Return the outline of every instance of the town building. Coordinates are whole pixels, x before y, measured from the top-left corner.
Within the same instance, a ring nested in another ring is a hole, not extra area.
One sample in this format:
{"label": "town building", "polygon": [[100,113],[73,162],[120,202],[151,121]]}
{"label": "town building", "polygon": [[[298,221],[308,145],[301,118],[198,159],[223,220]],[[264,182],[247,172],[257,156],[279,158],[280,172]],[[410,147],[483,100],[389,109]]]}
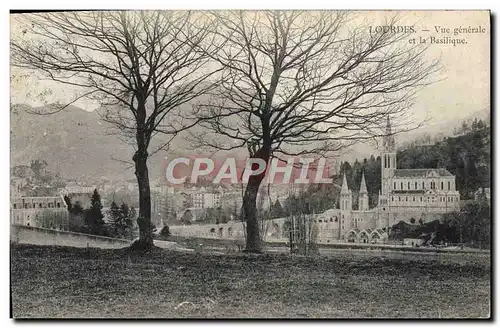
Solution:
{"label": "town building", "polygon": [[474,197],[475,201],[479,201],[483,199],[484,199],[489,202],[491,202],[491,189],[489,188],[480,188],[474,193]]}
{"label": "town building", "polygon": [[15,197],[11,198],[11,207],[10,211],[11,217],[11,224],[62,230],[68,230],[69,224],[69,217],[66,204],[62,196],[46,196],[44,197]]}

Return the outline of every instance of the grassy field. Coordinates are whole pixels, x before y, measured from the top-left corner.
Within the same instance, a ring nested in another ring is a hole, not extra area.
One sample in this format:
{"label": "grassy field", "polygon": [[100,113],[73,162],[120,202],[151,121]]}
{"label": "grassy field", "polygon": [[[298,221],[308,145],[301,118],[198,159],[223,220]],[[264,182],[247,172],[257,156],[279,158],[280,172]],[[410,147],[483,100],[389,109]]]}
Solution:
{"label": "grassy field", "polygon": [[14,318],[262,318],[467,318],[488,317],[490,313],[490,256],[479,256],[465,263],[446,256],[416,256],[409,254],[399,257],[356,255],[347,251],[327,257],[307,258],[282,254],[254,255],[219,255],[203,253],[184,253],[162,250],[156,250],[146,256],[129,255],[125,250],[81,249],[60,247],[13,245],[11,249],[11,275],[12,309]]}

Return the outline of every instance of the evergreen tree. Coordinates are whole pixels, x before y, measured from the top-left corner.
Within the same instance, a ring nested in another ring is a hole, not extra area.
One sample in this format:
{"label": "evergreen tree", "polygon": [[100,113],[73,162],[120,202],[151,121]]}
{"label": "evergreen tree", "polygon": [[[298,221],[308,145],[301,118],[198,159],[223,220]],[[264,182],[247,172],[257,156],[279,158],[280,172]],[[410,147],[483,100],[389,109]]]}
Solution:
{"label": "evergreen tree", "polygon": [[120,237],[123,224],[123,217],[121,209],[118,206],[114,200],[113,200],[110,206],[109,213],[108,211],[109,219],[110,230],[111,232],[113,237]]}
{"label": "evergreen tree", "polygon": [[70,212],[71,213],[77,215],[77,214],[81,214],[85,211],[84,210],[79,201],[76,201],[74,205],[71,205]]}
{"label": "evergreen tree", "polygon": [[122,203],[120,207],[120,212],[123,218],[128,218],[129,214],[129,208],[127,204],[123,203]]}
{"label": "evergreen tree", "polygon": [[[91,204],[90,208],[85,211],[85,221],[87,232],[98,235],[105,235],[105,223],[103,219],[104,217],[102,210],[103,207],[101,201],[101,197],[96,188],[91,198]],[[76,203],[73,207],[73,210],[77,205]]]}

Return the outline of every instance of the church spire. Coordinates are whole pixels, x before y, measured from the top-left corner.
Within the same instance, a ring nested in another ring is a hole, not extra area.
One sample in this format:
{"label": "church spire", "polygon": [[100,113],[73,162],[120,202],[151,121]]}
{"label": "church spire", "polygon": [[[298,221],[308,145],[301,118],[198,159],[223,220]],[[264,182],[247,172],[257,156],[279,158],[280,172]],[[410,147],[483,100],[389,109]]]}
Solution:
{"label": "church spire", "polygon": [[395,142],[394,137],[392,133],[392,129],[389,116],[387,116],[386,128],[384,137],[383,138],[383,144],[385,152],[394,152],[395,148]]}
{"label": "church spire", "polygon": [[341,193],[348,193],[349,191],[346,178],[345,172],[344,171],[343,177],[343,181],[341,189]]}
{"label": "church spire", "polygon": [[364,171],[362,174],[362,178],[361,182],[360,189],[359,193],[361,194],[362,193],[367,193],[366,181],[365,180]]}
{"label": "church spire", "polygon": [[390,117],[388,116],[387,115],[386,128],[386,135],[391,135],[392,133],[391,125],[390,121]]}

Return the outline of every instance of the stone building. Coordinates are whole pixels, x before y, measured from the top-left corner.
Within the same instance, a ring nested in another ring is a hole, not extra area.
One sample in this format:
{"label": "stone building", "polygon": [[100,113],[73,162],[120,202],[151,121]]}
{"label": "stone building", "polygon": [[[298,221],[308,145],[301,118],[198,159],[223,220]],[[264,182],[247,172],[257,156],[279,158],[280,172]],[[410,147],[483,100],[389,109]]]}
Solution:
{"label": "stone building", "polygon": [[46,196],[44,197],[15,197],[11,199],[11,207],[10,211],[11,215],[11,224],[63,230],[68,230],[69,224],[69,215],[66,204],[62,196]]}
{"label": "stone building", "polygon": [[331,238],[365,243],[381,241],[387,237],[387,233],[393,225],[400,221],[412,224],[423,223],[439,218],[441,214],[459,210],[460,195],[455,186],[455,176],[443,168],[434,169],[430,168],[418,169],[398,169],[394,136],[391,130],[391,125],[388,117],[385,135],[383,139],[381,174],[382,179],[378,205],[370,210],[366,182],[363,174],[359,191],[358,210],[353,210],[353,197],[344,174],[339,200],[340,209],[331,209],[321,214],[318,223],[323,224],[323,229],[320,228],[321,239],[329,240]]}

